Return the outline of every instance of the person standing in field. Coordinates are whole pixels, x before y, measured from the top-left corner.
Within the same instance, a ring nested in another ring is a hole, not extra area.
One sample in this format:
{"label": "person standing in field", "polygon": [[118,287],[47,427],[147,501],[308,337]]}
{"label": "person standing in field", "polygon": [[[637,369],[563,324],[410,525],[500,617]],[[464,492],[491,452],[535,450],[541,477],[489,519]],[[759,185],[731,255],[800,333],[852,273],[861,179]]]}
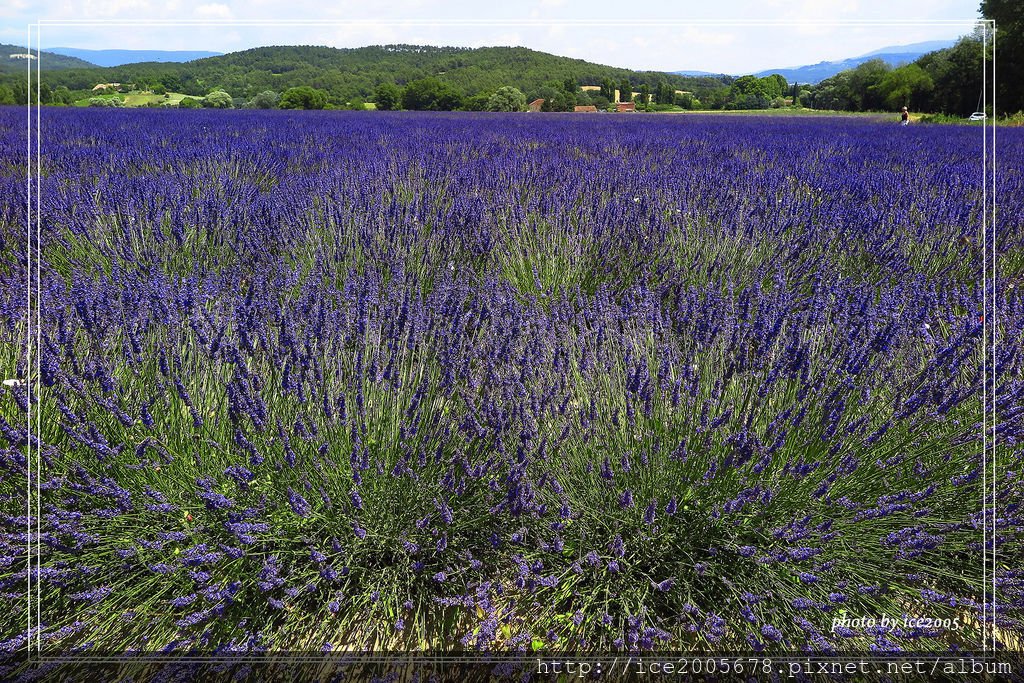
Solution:
{"label": "person standing in field", "polygon": [[908,107],[904,106],[901,113],[901,123],[905,126],[909,124],[909,116]]}

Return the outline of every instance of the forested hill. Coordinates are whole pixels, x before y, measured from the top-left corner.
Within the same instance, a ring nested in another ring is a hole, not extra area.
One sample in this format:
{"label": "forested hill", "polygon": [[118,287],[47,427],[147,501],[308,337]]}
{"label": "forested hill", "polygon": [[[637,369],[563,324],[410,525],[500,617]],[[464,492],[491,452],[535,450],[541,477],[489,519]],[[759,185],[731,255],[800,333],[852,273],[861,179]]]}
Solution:
{"label": "forested hill", "polygon": [[309,46],[283,46],[263,47],[182,63],[139,63],[106,68],[82,69],[51,74],[48,79],[52,88],[63,85],[72,90],[84,90],[99,82],[161,82],[168,91],[202,96],[214,88],[223,88],[236,97],[250,98],[263,90],[282,91],[290,87],[306,85],[326,90],[334,99],[370,98],[378,84],[392,82],[400,86],[420,78],[435,77],[467,95],[484,92],[493,93],[499,87],[511,85],[528,94],[551,82],[561,83],[571,78],[581,85],[598,85],[606,78],[618,85],[626,78],[635,87],[646,83],[652,90],[662,80],[676,89],[700,93],[721,87],[730,80],[716,77],[695,77],[606,66],[518,47],[495,47],[473,48],[390,45],[344,49]]}
{"label": "forested hill", "polygon": [[43,71],[79,68],[95,68],[94,64],[78,58],[45,51],[38,53],[36,49],[31,50],[32,57],[24,57],[30,52],[26,47],[7,44],[0,44],[0,73],[8,74],[12,72],[23,79],[27,68],[26,63],[30,61],[35,69],[37,65],[37,53],[42,58],[38,60],[38,65]]}

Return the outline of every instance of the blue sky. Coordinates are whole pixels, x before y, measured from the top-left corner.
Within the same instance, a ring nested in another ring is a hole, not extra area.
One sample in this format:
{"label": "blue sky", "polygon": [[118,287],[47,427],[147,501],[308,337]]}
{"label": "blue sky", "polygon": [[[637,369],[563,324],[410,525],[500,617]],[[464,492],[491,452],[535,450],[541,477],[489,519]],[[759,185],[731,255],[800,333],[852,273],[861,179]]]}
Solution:
{"label": "blue sky", "polygon": [[[419,0],[383,0],[368,7],[366,2],[297,0],[7,0],[0,9],[0,42],[25,43],[27,25],[39,20],[93,22],[75,25],[42,24],[40,40],[43,46],[142,49],[193,49],[226,52],[262,45],[309,44],[348,47],[386,43],[480,46],[487,45],[517,45],[616,66],[660,70],[694,69],[737,74],[856,56],[885,46],[952,38],[969,33],[978,14],[978,0],[735,0],[658,2],[589,0],[535,0],[517,3]],[[176,25],[143,22],[208,22]],[[272,22],[266,25],[239,24],[256,21]]]}

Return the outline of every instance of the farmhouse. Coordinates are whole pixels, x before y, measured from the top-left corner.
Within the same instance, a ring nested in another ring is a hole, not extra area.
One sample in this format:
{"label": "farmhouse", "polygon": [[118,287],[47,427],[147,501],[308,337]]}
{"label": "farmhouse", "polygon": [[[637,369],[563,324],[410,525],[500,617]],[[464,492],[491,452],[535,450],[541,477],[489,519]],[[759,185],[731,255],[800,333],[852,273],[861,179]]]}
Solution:
{"label": "farmhouse", "polygon": [[634,102],[620,102],[616,104],[616,112],[634,112],[636,111]]}
{"label": "farmhouse", "polygon": [[8,58],[15,59],[27,59],[31,60],[36,59],[36,56],[30,53],[16,53],[14,54],[10,54]]}
{"label": "farmhouse", "polygon": [[106,90],[110,89],[113,90],[117,90],[121,88],[121,83],[102,83],[95,85],[92,89],[93,91]]}
{"label": "farmhouse", "polygon": [[539,112],[545,100],[542,98],[538,98],[528,104],[528,110],[531,112]]}
{"label": "farmhouse", "polygon": [[578,105],[574,107],[574,112],[597,112],[598,110],[596,106],[592,105]]}

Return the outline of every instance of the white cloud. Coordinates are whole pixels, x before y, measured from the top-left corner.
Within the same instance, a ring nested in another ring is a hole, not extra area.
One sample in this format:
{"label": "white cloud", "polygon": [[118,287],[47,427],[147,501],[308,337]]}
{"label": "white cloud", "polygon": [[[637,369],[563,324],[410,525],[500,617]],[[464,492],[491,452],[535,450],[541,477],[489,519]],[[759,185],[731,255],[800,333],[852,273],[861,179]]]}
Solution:
{"label": "white cloud", "polygon": [[728,30],[701,28],[691,27],[684,28],[680,36],[682,44],[722,47],[726,47],[732,45],[737,42],[737,37],[735,33]]}
{"label": "white cloud", "polygon": [[195,8],[194,12],[195,18],[206,19],[227,20],[233,18],[233,14],[231,8],[224,4],[220,3],[210,3],[201,5]]}
{"label": "white cloud", "polygon": [[470,43],[470,47],[501,46],[508,46],[513,47],[523,45],[525,42],[521,33],[517,32],[504,32],[497,34],[492,34],[485,37],[481,36]]}
{"label": "white cloud", "polygon": [[[26,0],[7,0],[0,9],[0,16],[15,16],[29,9],[30,3]],[[6,28],[2,29],[6,32],[12,29]],[[24,28],[19,29],[24,33]]]}
{"label": "white cloud", "polygon": [[642,49],[646,49],[652,46],[652,41],[647,37],[641,34],[642,35],[634,35],[632,39],[632,43],[634,47]]}
{"label": "white cloud", "polygon": [[316,42],[331,46],[340,47],[353,47],[374,44],[380,45],[400,42],[404,32],[393,26],[380,24],[374,25],[358,24],[336,26],[317,34],[323,37]]}
{"label": "white cloud", "polygon": [[562,23],[552,23],[546,29],[546,38],[553,39],[560,38],[566,34],[566,25]]}
{"label": "white cloud", "polygon": [[839,21],[857,15],[861,4],[855,0],[802,0],[802,2],[788,4],[784,17],[789,18],[820,21]]}
{"label": "white cloud", "polygon": [[150,3],[146,0],[86,0],[83,4],[81,17],[86,18],[111,18],[119,15],[123,18],[132,18],[145,17],[151,8]]}

